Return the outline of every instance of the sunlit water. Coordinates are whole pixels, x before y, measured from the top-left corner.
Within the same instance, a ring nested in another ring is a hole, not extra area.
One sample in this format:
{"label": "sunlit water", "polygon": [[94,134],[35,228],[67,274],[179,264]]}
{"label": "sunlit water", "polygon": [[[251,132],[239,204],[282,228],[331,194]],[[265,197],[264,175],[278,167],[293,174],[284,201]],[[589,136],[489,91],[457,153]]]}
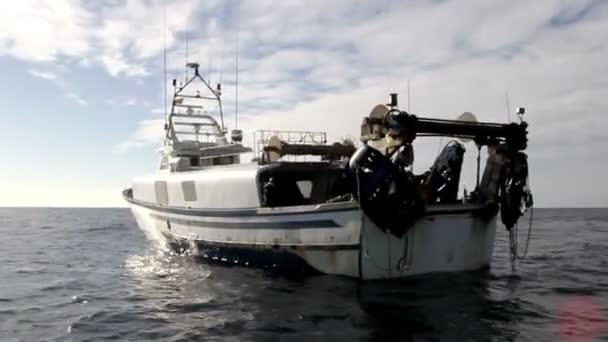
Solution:
{"label": "sunlit water", "polygon": [[0,341],[165,340],[169,341],[210,340],[316,340],[486,341],[590,341],[608,338],[608,210],[536,210],[533,236],[528,260],[520,261],[513,273],[506,252],[506,234],[500,229],[492,268],[486,271],[418,277],[404,281],[362,283],[351,279],[324,275],[288,277],[257,269],[211,265],[189,256],[177,256],[161,249],[138,229],[129,211],[124,209],[0,209],[0,231],[3,237],[0,248]]}

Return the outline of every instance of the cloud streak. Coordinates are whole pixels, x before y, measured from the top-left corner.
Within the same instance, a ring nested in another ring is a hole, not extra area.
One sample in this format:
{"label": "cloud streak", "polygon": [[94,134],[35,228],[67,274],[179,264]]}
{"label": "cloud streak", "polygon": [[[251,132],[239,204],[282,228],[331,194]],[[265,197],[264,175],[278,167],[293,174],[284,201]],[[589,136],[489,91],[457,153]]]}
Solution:
{"label": "cloud streak", "polygon": [[29,68],[28,73],[35,77],[41,78],[42,79],[51,81],[56,79],[58,78],[57,74],[51,72],[38,70],[39,69],[30,69]]}
{"label": "cloud streak", "polygon": [[88,105],[88,101],[87,101],[81,97],[77,94],[73,92],[69,92],[66,94],[66,98],[67,98],[82,106],[86,106]]}
{"label": "cloud streak", "polygon": [[131,138],[116,145],[112,150],[116,153],[124,153],[132,149],[141,147],[154,145],[155,146],[160,146],[164,136],[163,132],[164,123],[164,119],[149,119],[138,122],[139,124]]}

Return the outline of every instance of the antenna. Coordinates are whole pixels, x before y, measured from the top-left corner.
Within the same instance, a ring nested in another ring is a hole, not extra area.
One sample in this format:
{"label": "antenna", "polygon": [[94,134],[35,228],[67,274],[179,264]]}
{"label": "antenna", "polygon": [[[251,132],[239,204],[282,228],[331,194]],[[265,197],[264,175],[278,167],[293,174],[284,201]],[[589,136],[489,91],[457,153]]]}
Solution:
{"label": "antenna", "polygon": [[219,84],[222,84],[223,80],[223,71],[225,67],[226,49],[226,28],[225,30],[226,23],[227,1],[222,1],[221,13],[219,17],[220,17],[221,38],[222,42],[221,43],[221,47],[219,59],[220,59],[219,66]]}
{"label": "antenna", "polygon": [[224,56],[224,37],[222,37],[222,43],[220,55],[219,72],[219,79],[218,83],[221,84],[222,84],[223,78]]}
{"label": "antenna", "polygon": [[509,96],[507,91],[505,91],[506,107],[507,112],[508,122],[511,122],[510,109],[510,105]]}
{"label": "antenna", "polygon": [[238,127],[238,93],[239,71],[239,33],[237,29],[236,36],[236,46],[235,67],[235,129],[239,128]]}
{"label": "antenna", "polygon": [[411,113],[411,105],[410,88],[410,82],[409,78],[407,82],[408,98],[408,113]]}
{"label": "antenna", "polygon": [[185,32],[186,32],[185,51],[185,66],[186,64],[185,73],[185,82],[189,81],[188,80],[188,68],[187,66],[189,62],[189,37],[188,26],[188,22],[186,19],[186,27]]}
{"label": "antenna", "polygon": [[[218,84],[222,84],[223,78],[224,59],[225,55],[225,31],[226,30],[222,29],[221,34],[221,47],[219,59],[220,59],[219,66],[219,80]],[[222,25],[221,27],[223,28],[223,26],[225,15],[226,1],[222,2],[222,7],[221,11],[220,18]]]}
{"label": "antenna", "polygon": [[165,122],[165,126],[167,123],[167,57],[166,34],[167,29],[166,18],[166,6],[163,1],[163,58],[164,78],[163,82],[164,88],[164,104]]}

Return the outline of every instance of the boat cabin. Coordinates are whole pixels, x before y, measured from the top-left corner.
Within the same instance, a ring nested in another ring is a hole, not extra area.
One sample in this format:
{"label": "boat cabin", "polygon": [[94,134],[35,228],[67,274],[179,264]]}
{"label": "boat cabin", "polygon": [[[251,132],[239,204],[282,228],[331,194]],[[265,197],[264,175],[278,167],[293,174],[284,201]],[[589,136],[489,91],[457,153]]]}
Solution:
{"label": "boat cabin", "polygon": [[[165,128],[165,141],[159,166],[160,171],[182,172],[199,170],[205,167],[236,164],[240,163],[240,155],[252,151],[242,145],[242,131],[236,129],[231,132],[231,142],[226,136],[227,131],[224,125],[221,97],[221,87],[219,83],[214,90],[207,80],[203,79],[199,72],[197,63],[190,63],[186,65],[193,70],[194,75],[183,84],[178,84],[177,80],[173,80],[174,93],[170,111],[166,117]],[[215,118],[219,118],[219,123]]]}

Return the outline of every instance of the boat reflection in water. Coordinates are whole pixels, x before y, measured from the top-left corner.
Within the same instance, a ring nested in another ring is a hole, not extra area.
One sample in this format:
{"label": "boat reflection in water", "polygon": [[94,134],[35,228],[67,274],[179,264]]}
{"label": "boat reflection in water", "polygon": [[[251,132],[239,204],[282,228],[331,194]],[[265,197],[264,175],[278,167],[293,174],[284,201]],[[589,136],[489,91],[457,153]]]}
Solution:
{"label": "boat reflection in water", "polygon": [[494,278],[487,269],[469,272],[463,272],[456,274],[437,274],[414,277],[402,280],[364,282],[357,285],[357,296],[362,310],[366,313],[373,332],[373,337],[380,340],[425,341],[458,341],[485,340],[500,336],[500,340],[512,340],[521,333],[516,329],[517,322],[528,313],[519,305],[519,299],[496,299],[489,284]]}
{"label": "boat reflection in water", "polygon": [[314,340],[318,338],[343,340],[456,341],[488,340],[496,337],[500,340],[512,340],[521,335],[517,322],[538,316],[538,310],[525,304],[522,298],[513,294],[520,278],[511,275],[497,276],[486,270],[445,274],[432,274],[396,280],[362,281],[337,276],[285,274],[277,273],[275,269],[264,271],[256,268],[211,264],[203,258],[154,255],[150,257],[134,258],[132,264],[137,281],[133,281],[134,293],[145,294],[146,300],[139,298],[138,304],[148,317],[162,324],[164,333],[187,339],[194,339],[212,336],[231,336],[243,340],[271,340],[279,337]]}

